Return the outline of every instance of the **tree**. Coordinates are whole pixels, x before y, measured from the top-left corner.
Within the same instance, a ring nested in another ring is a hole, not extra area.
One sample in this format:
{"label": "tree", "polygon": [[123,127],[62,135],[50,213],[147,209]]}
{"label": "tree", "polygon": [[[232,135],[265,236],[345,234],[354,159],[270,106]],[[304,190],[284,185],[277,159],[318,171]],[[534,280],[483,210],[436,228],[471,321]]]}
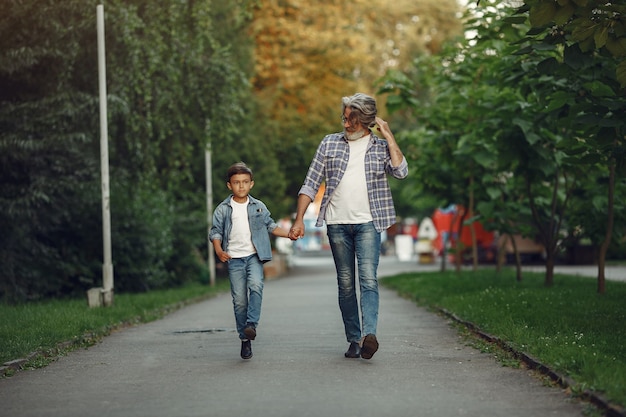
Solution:
{"label": "tree", "polygon": [[[249,109],[255,109],[249,86],[251,50],[245,36],[250,11],[248,1],[227,2],[199,1],[182,2],[116,1],[108,2],[105,11],[110,126],[111,200],[116,290],[138,290],[173,285],[201,275],[196,253],[206,242],[206,211],[204,195],[204,151],[210,129],[216,152],[215,162],[222,167],[242,157],[241,149],[268,163],[258,170],[261,175],[274,175],[277,164],[273,152],[255,145],[255,137],[249,135]],[[20,300],[82,292],[99,281],[101,261],[99,171],[95,2],[9,1],[4,1],[0,25],[0,148],[0,226],[4,227],[0,242],[0,298]],[[267,197],[285,195],[279,187]],[[221,178],[222,172],[216,169],[215,178]]]}
{"label": "tree", "polygon": [[[552,285],[554,264],[564,228],[567,224],[566,210],[573,194],[583,179],[586,165],[566,157],[564,145],[569,137],[575,137],[577,130],[568,125],[570,117],[549,105],[551,97],[572,81],[563,74],[550,74],[550,63],[560,56],[560,50],[552,47],[532,47],[532,54],[516,53],[521,47],[510,43],[525,40],[524,34],[528,29],[523,19],[507,18],[511,10],[485,7],[481,16],[469,20],[477,37],[448,50],[438,59],[439,69],[416,61],[418,80],[424,83],[416,87],[398,82],[395,74],[386,79],[385,91],[401,90],[387,102],[412,107],[420,111],[439,141],[430,145],[444,150],[441,156],[427,159],[423,164],[432,166],[431,170],[421,168],[420,173],[428,172],[430,177],[437,177],[437,170],[460,186],[465,196],[457,195],[458,201],[470,201],[475,198],[485,221],[500,215],[508,216],[495,221],[501,228],[501,233],[510,234],[516,231],[533,237],[537,233],[546,249],[546,285]],[[443,138],[452,137],[452,146],[441,146]],[[533,230],[524,226],[528,220],[532,221]],[[429,93],[421,103],[417,96]],[[523,215],[523,205],[529,209],[528,216]],[[426,182],[426,178],[418,176],[417,181]]]}
{"label": "tree", "polygon": [[[412,1],[404,0],[389,2],[380,0],[344,2],[329,0],[315,2],[263,0],[256,9],[250,34],[255,40],[255,68],[252,84],[260,106],[259,115],[270,123],[263,132],[263,137],[279,148],[279,158],[288,178],[287,195],[291,196],[292,205],[315,148],[324,134],[340,130],[341,97],[360,91],[372,93],[375,81],[389,68],[404,68],[418,54],[437,50],[445,39],[459,33],[460,22],[456,14],[459,6],[454,0],[435,1],[431,0]],[[384,111],[384,100],[380,99],[380,108]]]}
{"label": "tree", "polygon": [[[411,178],[411,187],[419,188],[421,192],[435,194],[443,204],[460,204],[466,208],[459,228],[468,220],[471,231],[474,222],[481,217],[475,217],[475,203],[485,199],[485,177],[493,178],[497,174],[491,172],[499,168],[494,137],[501,127],[502,111],[511,108],[506,106],[506,98],[510,98],[510,90],[495,81],[499,74],[494,69],[495,59],[507,44],[500,40],[503,24],[493,28],[494,23],[489,16],[489,23],[476,18],[472,21],[481,34],[471,42],[460,39],[444,48],[439,55],[421,57],[415,60],[412,70],[405,76],[395,71],[388,73],[381,86],[381,92],[395,94],[388,98],[387,104],[394,111],[410,108],[414,110],[410,117],[416,118],[426,127],[414,133],[411,137],[423,137],[419,144],[403,144],[404,148],[418,148],[416,154],[407,154],[412,158],[409,166],[417,166],[415,177]],[[460,268],[460,255],[465,249],[457,240],[457,269]],[[477,263],[477,249],[475,241],[471,250],[475,268]],[[460,236],[461,229],[455,232]],[[517,110],[511,109],[511,115]]]}
{"label": "tree", "polygon": [[604,293],[605,287],[604,264],[612,236],[615,219],[615,179],[622,177],[626,171],[625,155],[626,143],[624,104],[626,100],[626,6],[606,1],[584,1],[564,0],[557,2],[542,0],[527,0],[519,12],[527,13],[534,30],[530,32],[529,40],[535,47],[558,46],[563,52],[561,61],[554,58],[544,63],[545,71],[555,74],[567,73],[570,82],[564,85],[563,90],[549,95],[551,109],[566,113],[564,119],[576,133],[564,146],[572,157],[590,164],[603,163],[608,172],[606,233],[600,247],[598,266],[598,293]]}
{"label": "tree", "polygon": [[90,114],[97,114],[95,95],[86,92],[81,62],[86,58],[83,35],[89,24],[81,18],[85,12],[85,4],[69,0],[61,7],[41,3],[10,1],[4,2],[0,25],[0,183],[0,226],[3,232],[0,241],[0,263],[2,270],[0,281],[0,297],[11,299],[27,299],[58,293],[90,274],[90,261],[66,245],[80,245],[86,249],[93,247],[83,235],[91,225],[87,218],[77,219],[81,213],[93,212],[88,197],[90,186],[98,191],[96,159],[84,156],[96,149],[90,139],[97,126]]}

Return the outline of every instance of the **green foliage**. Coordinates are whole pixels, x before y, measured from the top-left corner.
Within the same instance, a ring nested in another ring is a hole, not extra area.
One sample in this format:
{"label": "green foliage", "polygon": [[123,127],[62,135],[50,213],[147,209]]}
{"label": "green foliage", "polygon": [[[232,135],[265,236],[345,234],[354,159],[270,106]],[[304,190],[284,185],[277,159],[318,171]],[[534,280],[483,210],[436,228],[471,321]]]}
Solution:
{"label": "green foliage", "polygon": [[[535,27],[524,41],[526,45],[525,52],[551,47],[561,52],[540,69],[543,77],[561,81],[550,89],[541,91],[542,100],[548,100],[548,109],[551,114],[558,114],[557,126],[568,133],[558,145],[557,150],[562,157],[562,164],[577,165],[588,181],[579,188],[585,191],[573,190],[579,195],[585,195],[586,199],[574,203],[574,208],[581,211],[571,216],[580,222],[570,223],[569,228],[581,231],[596,244],[600,246],[599,261],[603,263],[610,245],[623,236],[626,226],[620,213],[620,196],[623,192],[623,184],[620,180],[626,173],[626,139],[625,106],[626,102],[624,68],[624,55],[618,46],[626,40],[624,6],[602,1],[591,1],[583,3],[569,2],[554,4],[556,14],[546,13],[542,19],[549,23],[553,18],[558,26],[548,29],[534,22]],[[603,232],[588,220],[590,212],[604,219]],[[606,198],[605,211],[601,212],[586,203],[599,200],[600,196]],[[530,21],[545,1],[541,0],[530,1]],[[568,19],[559,19],[558,12],[564,8],[569,8]],[[603,291],[603,281],[599,280],[599,291]],[[569,238],[576,239],[576,234],[572,232]]]}
{"label": "green foliage", "polygon": [[[91,230],[90,218],[80,217],[93,212],[88,197],[90,187],[96,186],[97,168],[93,144],[95,98],[81,89],[85,78],[80,70],[86,51],[81,46],[85,26],[80,17],[86,10],[82,2],[66,1],[63,8],[35,7],[28,3],[11,1],[4,4],[0,27],[0,168],[0,224],[3,232],[0,238],[0,298],[15,299],[31,299],[63,293],[90,274],[92,263],[87,253],[91,247],[84,234]],[[76,18],[75,25],[62,24]]]}
{"label": "green foliage", "polygon": [[172,255],[174,242],[173,233],[175,214],[174,207],[165,192],[148,183],[134,185],[129,189],[126,182],[116,182],[111,185],[117,190],[111,201],[111,210],[115,215],[115,220],[112,224],[112,235],[114,266],[114,271],[116,276],[115,287],[119,292],[134,291],[145,291],[155,288],[163,287],[169,280],[169,274],[164,265]]}
{"label": "green foliage", "polygon": [[474,323],[483,331],[504,340],[517,350],[529,354],[556,371],[573,379],[582,386],[591,387],[619,405],[626,405],[626,329],[620,325],[626,318],[626,307],[623,300],[626,295],[626,284],[622,282],[610,282],[608,294],[598,295],[594,290],[594,280],[580,277],[556,275],[553,288],[544,288],[540,274],[526,274],[523,282],[516,281],[512,271],[481,270],[476,272],[407,274],[382,280],[383,285],[390,287],[421,304],[436,309],[445,309],[463,320]]}
{"label": "green foliage", "polygon": [[[414,169],[408,180],[417,193],[431,193],[436,201],[464,204],[473,200],[483,218],[488,220],[486,227],[504,234],[519,234],[533,238],[539,237],[548,254],[546,284],[550,285],[551,265],[563,242],[574,242],[595,235],[594,242],[601,242],[598,231],[614,228],[619,236],[623,235],[625,226],[621,217],[616,215],[614,224],[603,220],[600,211],[590,211],[586,202],[603,197],[605,210],[612,206],[608,194],[616,201],[623,191],[613,189],[608,183],[609,171],[617,178],[624,176],[624,95],[615,77],[616,59],[605,55],[587,53],[561,32],[534,29],[529,26],[525,8],[518,10],[490,6],[495,2],[486,1],[466,15],[466,30],[475,35],[470,39],[461,39],[444,47],[440,55],[416,57],[413,69],[403,74],[389,72],[380,83],[380,92],[391,94],[387,102],[392,110],[409,112],[421,126],[398,135]],[[533,19],[549,14],[555,5],[537,1],[543,9]],[[414,199],[416,205],[424,200]]]}
{"label": "green foliage", "polygon": [[[599,0],[580,1],[566,0],[556,2],[552,0],[526,0],[522,10],[529,10],[529,19],[532,26],[543,31],[559,32],[567,38],[584,52],[591,52],[596,51],[602,54],[608,53],[611,57],[621,60],[618,67],[614,68],[613,75],[619,82],[622,89],[626,87],[626,71],[624,73],[626,52],[626,8],[622,3]],[[556,27],[551,26],[554,23]]]}
{"label": "green foliage", "polygon": [[[115,284],[117,292],[176,285],[205,275],[203,255],[206,251],[206,215],[204,150],[208,141],[213,141],[215,166],[226,166],[244,157],[241,148],[268,167],[257,170],[269,178],[277,173],[274,153],[269,147],[253,148],[249,145],[260,139],[249,135],[249,109],[254,107],[249,86],[251,51],[246,29],[250,16],[250,2],[114,1],[105,2],[105,19],[109,132],[109,149]],[[51,2],[6,0],[0,18],[0,151],[0,299],[21,300],[82,293],[86,288],[100,285],[102,256],[96,37],[96,2],[77,1]],[[275,188],[268,179],[266,201],[282,210],[284,194],[278,174]],[[214,171],[214,180],[223,176],[221,171]]]}

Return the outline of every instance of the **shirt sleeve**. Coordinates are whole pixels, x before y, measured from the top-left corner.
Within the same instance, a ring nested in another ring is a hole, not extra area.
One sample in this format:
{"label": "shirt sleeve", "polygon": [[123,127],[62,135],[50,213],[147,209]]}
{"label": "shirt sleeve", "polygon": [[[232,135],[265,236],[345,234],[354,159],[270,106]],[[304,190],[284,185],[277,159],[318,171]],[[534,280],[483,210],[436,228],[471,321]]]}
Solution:
{"label": "shirt sleeve", "polygon": [[408,175],[408,163],[404,155],[401,164],[397,167],[392,166],[391,164],[391,160],[389,160],[387,171],[389,174],[395,178],[399,179],[403,179],[407,177]]}
{"label": "shirt sleeve", "polygon": [[298,193],[298,195],[303,194],[307,195],[313,201],[322,182],[325,178],[325,166],[324,162],[325,158],[326,138],[324,138],[318,147],[310,165],[302,187]]}
{"label": "shirt sleeve", "polygon": [[211,242],[216,239],[223,241],[223,226],[224,228],[223,220],[224,216],[223,215],[223,210],[220,204],[216,209],[213,214],[212,221],[212,226],[209,232],[209,239]]}
{"label": "shirt sleeve", "polygon": [[265,223],[268,233],[272,234],[271,233],[278,227],[278,225],[273,219],[270,212],[264,204],[265,222]]}

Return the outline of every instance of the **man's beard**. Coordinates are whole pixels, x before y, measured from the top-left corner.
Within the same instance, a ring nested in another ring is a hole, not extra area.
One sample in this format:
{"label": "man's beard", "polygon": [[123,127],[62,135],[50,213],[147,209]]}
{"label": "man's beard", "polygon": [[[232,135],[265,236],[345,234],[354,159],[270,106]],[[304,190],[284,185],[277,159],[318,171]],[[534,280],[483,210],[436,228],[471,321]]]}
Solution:
{"label": "man's beard", "polygon": [[350,133],[346,130],[344,128],[344,133],[347,139],[350,141],[358,140],[366,135],[366,133],[364,129],[360,129],[352,133]]}

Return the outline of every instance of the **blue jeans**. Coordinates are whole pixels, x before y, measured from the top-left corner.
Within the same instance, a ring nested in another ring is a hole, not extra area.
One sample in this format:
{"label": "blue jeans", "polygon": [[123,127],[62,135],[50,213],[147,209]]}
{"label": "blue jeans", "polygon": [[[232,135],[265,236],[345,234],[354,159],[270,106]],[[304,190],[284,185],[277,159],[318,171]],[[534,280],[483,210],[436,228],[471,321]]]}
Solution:
{"label": "blue jeans", "polygon": [[243,258],[234,258],[228,261],[228,267],[230,284],[237,330],[240,339],[247,339],[243,331],[248,323],[256,328],[260,318],[264,280],[264,276],[263,265],[256,253]]}
{"label": "blue jeans", "polygon": [[[381,239],[372,222],[362,224],[349,224],[327,225],[327,232],[337,272],[338,292],[338,299],[344,325],[347,342],[358,342],[363,335],[376,334],[378,317],[379,299],[377,272],[379,261]],[[360,319],[355,282],[355,258],[358,265],[358,272],[360,296],[361,319]],[[361,320],[363,326],[361,331]]]}

